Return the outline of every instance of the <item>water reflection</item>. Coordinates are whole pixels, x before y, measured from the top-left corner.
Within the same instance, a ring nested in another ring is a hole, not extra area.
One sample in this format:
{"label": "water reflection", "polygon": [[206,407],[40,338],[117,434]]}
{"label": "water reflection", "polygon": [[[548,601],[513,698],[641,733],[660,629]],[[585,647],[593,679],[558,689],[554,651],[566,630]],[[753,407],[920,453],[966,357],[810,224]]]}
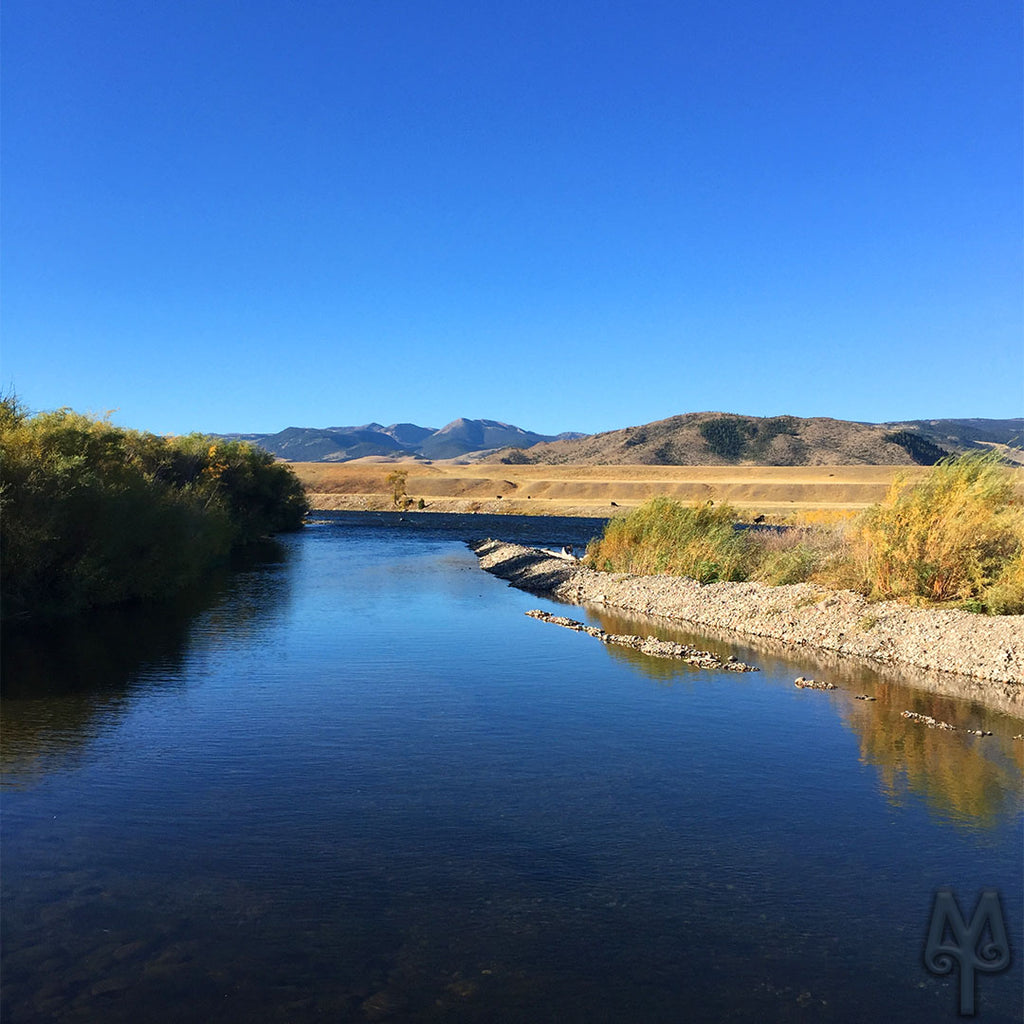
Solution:
{"label": "water reflection", "polygon": [[[800,664],[803,674],[835,683],[838,690],[809,698],[831,703],[844,725],[858,736],[861,760],[875,767],[886,799],[902,806],[910,793],[922,798],[932,813],[961,826],[989,829],[1012,818],[1024,809],[1019,780],[1024,769],[1024,742],[1012,738],[1024,731],[1024,688],[952,675],[899,669],[819,651],[800,652],[798,663],[791,647],[719,631],[714,634],[693,632],[662,619],[592,607],[586,609],[590,621],[609,632],[647,634],[700,647],[722,656],[736,654],[788,688],[794,676],[794,664]],[[610,657],[626,662],[658,683],[692,683],[701,671],[666,659],[651,658],[629,648],[607,647]],[[901,716],[904,709],[924,714],[957,726],[956,732],[933,729]],[[978,737],[966,730],[983,730],[994,735]]]}
{"label": "water reflection", "polygon": [[[588,624],[597,625],[607,633],[649,636],[690,645],[713,653],[724,660],[738,651],[735,643],[690,631],[666,620],[651,616],[631,614],[617,610],[590,606],[585,609]],[[663,684],[690,683],[700,678],[706,671],[671,658],[652,657],[632,648],[606,644],[606,649],[612,658],[630,665],[649,678]],[[745,661],[759,666],[759,661],[741,657]],[[569,617],[579,617],[579,606],[568,606],[578,609]]]}
{"label": "water reflection", "polygon": [[977,707],[970,709],[969,718],[995,735],[983,737],[935,729],[902,717],[902,710],[917,711],[951,723],[965,720],[965,708],[957,699],[910,694],[888,683],[876,688],[877,701],[870,706],[841,703],[843,722],[859,736],[861,759],[877,768],[884,793],[894,803],[902,805],[908,792],[923,797],[930,810],[959,824],[990,828],[1020,812],[1022,803],[1019,791],[1022,751],[1022,742],[1013,740],[1002,717]]}
{"label": "water reflection", "polygon": [[584,609],[591,622],[608,631],[648,634],[701,647],[722,656],[732,653],[768,672],[788,673],[799,663],[804,674],[827,679],[844,688],[869,687],[886,682],[907,693],[929,693],[954,698],[975,708],[984,708],[1024,723],[1024,686],[984,680],[910,666],[900,666],[840,654],[832,651],[798,647],[770,638],[756,637],[703,625],[697,626],[660,617],[590,605]]}
{"label": "water reflection", "polygon": [[[6,796],[4,839],[4,1020],[21,1021],[426,1021],[763,1021],[937,1020],[954,995],[920,966],[921,931],[936,884],[995,884],[1007,895],[1007,918],[1021,921],[1014,821],[980,835],[883,799],[849,729],[870,731],[887,677],[847,666],[832,694],[794,691],[795,674],[828,675],[812,662],[692,634],[690,642],[761,665],[763,672],[736,677],[643,658],[644,669],[672,672],[655,686],[607,656],[599,643],[522,616],[535,601],[482,572],[451,537],[413,537],[405,522],[393,531],[316,527],[287,542],[289,562],[238,576],[182,625],[128,622],[98,646],[114,677],[104,682],[83,655],[38,654],[37,684],[84,671],[89,687],[8,698],[8,706],[86,703],[77,720],[48,734],[97,735],[82,771],[58,773]],[[984,981],[985,1021],[1016,1020],[1019,968]],[[167,629],[166,643],[141,640],[146,629]],[[642,633],[610,615],[604,628]],[[118,726],[103,734],[104,701]],[[869,689],[880,698],[872,705],[852,700]],[[50,740],[38,727],[30,753]]]}
{"label": "water reflection", "polygon": [[[243,639],[288,599],[288,575],[283,571],[287,550],[275,542],[266,542],[238,555],[230,567],[211,575],[204,583],[160,604],[104,609],[69,619],[45,623],[5,625],[0,648],[0,672],[4,733],[0,762],[4,787],[20,787],[51,771],[74,767],[87,746],[122,717],[135,697],[155,687],[183,687],[181,667],[197,648],[229,634]],[[206,628],[194,629],[199,620]]]}

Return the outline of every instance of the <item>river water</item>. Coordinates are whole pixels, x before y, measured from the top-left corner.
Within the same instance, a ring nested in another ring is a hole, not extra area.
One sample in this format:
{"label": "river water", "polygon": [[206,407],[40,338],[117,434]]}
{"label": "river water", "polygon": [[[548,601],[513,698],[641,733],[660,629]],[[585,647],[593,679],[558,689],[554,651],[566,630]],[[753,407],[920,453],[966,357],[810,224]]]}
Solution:
{"label": "river water", "polygon": [[[837,691],[796,690],[794,677],[822,673],[821,661],[577,608],[523,593],[480,571],[464,539],[488,534],[546,545],[586,541],[593,523],[501,517],[384,516],[330,513],[200,593],[154,611],[109,613],[54,631],[5,635],[3,717],[3,1021],[452,1021],[456,1022],[925,1021],[959,1020],[960,974],[931,975],[921,959],[936,890],[951,886],[968,916],[982,889],[997,889],[1015,960],[1002,974],[976,973],[978,1020],[1021,1020],[1022,896],[1022,717],[1003,703],[928,693],[905,677],[846,662],[830,667]],[[761,666],[751,675],[700,670],[616,648],[523,615],[536,606],[604,627],[691,641]],[[904,708],[994,734],[982,737],[926,729],[899,716]]]}

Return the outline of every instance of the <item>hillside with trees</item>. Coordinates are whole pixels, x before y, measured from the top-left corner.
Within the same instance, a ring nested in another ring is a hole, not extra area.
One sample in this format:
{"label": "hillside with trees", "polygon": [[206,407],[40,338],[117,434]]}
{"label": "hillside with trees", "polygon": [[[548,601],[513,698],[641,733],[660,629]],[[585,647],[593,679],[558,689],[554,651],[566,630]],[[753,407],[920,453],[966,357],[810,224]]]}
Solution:
{"label": "hillside with trees", "polygon": [[487,457],[486,461],[506,464],[639,465],[679,465],[702,466],[733,465],[809,466],[820,465],[933,465],[948,455],[1021,443],[1024,433],[1024,420],[941,420],[875,424],[824,418],[802,418],[793,416],[757,417],[715,412],[691,413],[586,437],[505,450]]}

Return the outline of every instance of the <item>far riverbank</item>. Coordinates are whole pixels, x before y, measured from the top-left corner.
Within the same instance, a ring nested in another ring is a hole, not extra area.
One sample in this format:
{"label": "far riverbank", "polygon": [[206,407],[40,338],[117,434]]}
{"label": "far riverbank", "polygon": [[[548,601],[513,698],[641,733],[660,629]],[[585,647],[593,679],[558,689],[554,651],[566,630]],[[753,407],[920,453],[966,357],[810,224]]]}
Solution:
{"label": "far riverbank", "polygon": [[788,645],[825,650],[891,664],[899,664],[1019,687],[1024,684],[1024,616],[985,616],[958,610],[918,609],[894,602],[870,602],[858,594],[805,583],[786,586],[725,582],[702,585],[686,577],[633,575],[599,572],[535,548],[489,539],[470,543],[482,568],[520,588],[545,593],[571,603],[601,605],[781,641]]}

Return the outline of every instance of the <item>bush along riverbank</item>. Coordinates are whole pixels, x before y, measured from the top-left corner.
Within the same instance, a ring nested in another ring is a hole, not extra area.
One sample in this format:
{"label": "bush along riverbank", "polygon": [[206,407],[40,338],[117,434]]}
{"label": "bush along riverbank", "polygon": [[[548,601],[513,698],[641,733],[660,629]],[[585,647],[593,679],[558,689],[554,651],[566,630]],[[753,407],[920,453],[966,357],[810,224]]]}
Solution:
{"label": "bush along riverbank", "polygon": [[835,526],[762,533],[734,530],[737,515],[730,506],[708,504],[686,507],[666,498],[655,498],[625,517],[609,523],[603,536],[588,546],[586,565],[606,572],[683,575],[701,583],[751,581],[777,585],[807,582],[854,592],[875,600],[895,599],[918,604],[939,605],[998,615],[1024,614],[1024,510],[1015,489],[1015,472],[1001,463],[997,452],[952,457],[938,463],[926,478],[914,484],[898,476],[882,501],[855,519]]}
{"label": "bush along riverbank", "polygon": [[814,648],[885,663],[958,674],[999,684],[1024,684],[1024,616],[985,616],[958,609],[917,608],[895,601],[872,601],[850,590],[835,590],[809,583],[773,586],[762,583],[725,581],[702,584],[687,576],[651,575],[597,571],[579,562],[544,551],[490,539],[470,543],[481,568],[529,592],[550,594],[564,602],[608,607],[722,629],[749,636],[779,640],[795,650]]}
{"label": "bush along riverbank", "polygon": [[214,566],[226,561],[232,550],[276,533],[300,528],[307,508],[305,493],[293,472],[270,454],[241,442],[222,442],[199,434],[169,438],[130,430],[66,409],[30,417],[13,397],[0,400],[0,612],[5,620],[67,615],[100,606],[165,597],[198,580]]}
{"label": "bush along riverbank", "polygon": [[483,568],[527,590],[549,592],[563,600],[614,607],[840,653],[1011,684],[1024,684],[1024,518],[1013,472],[992,452],[945,459],[917,484],[898,477],[882,501],[851,521],[827,527],[761,532],[736,529],[736,513],[727,505],[702,504],[689,507],[658,497],[623,518],[611,521],[580,562],[492,540],[473,545]]}

